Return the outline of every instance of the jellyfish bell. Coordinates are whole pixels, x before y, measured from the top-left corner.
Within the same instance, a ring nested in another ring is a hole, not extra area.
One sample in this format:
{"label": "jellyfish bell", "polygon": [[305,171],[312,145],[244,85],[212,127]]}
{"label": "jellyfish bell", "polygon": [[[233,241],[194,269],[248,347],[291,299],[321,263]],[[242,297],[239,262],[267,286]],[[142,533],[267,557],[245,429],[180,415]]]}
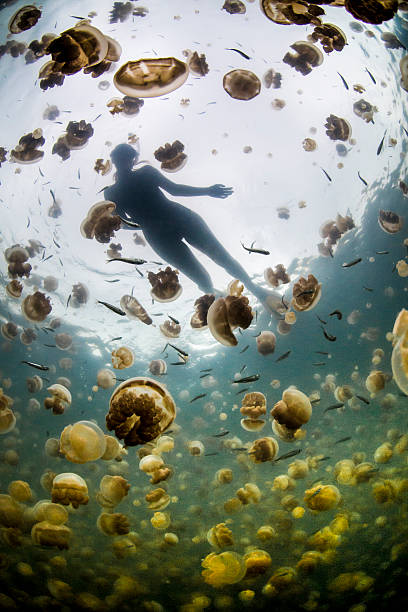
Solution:
{"label": "jellyfish bell", "polygon": [[72,346],[73,339],[70,335],[70,334],[62,332],[63,333],[58,333],[54,335],[54,338],[56,346],[61,350],[69,350]]}
{"label": "jellyfish bell", "polygon": [[383,389],[384,389],[386,380],[384,373],[379,370],[373,370],[368,376],[365,381],[365,385],[368,391],[372,394],[376,394]]}
{"label": "jellyfish bell", "polygon": [[215,300],[215,296],[211,294],[204,294],[195,301],[194,305],[195,311],[190,320],[190,324],[193,329],[199,329],[203,330],[208,328],[207,317],[208,311],[211,305]]}
{"label": "jellyfish bell", "polygon": [[28,377],[26,380],[27,389],[29,393],[35,393],[39,391],[43,388],[43,382],[39,375],[35,375],[32,377]]}
{"label": "jellyfish bell", "polygon": [[62,431],[60,439],[60,453],[64,455],[67,460],[72,462],[81,464],[90,461],[94,461],[102,457],[106,449],[106,442],[104,433],[96,424],[91,421],[79,421],[73,425],[69,425]]}
{"label": "jellyfish bell", "polygon": [[9,297],[17,299],[22,296],[21,295],[23,290],[23,285],[16,279],[14,279],[9,282],[6,286],[6,292]]}
{"label": "jellyfish bell", "polygon": [[108,389],[116,385],[116,378],[114,373],[110,370],[106,369],[102,369],[98,371],[97,376],[97,382],[98,386],[104,389]]}
{"label": "jellyfish bell", "polygon": [[18,327],[14,322],[8,321],[10,322],[4,323],[1,327],[1,335],[6,339],[11,341],[15,339],[18,334]]}
{"label": "jellyfish bell", "polygon": [[134,355],[131,349],[123,346],[117,349],[113,350],[111,354],[112,358],[112,365],[114,369],[125,369],[132,366],[134,362]]}
{"label": "jellyfish bell", "polygon": [[312,407],[309,398],[302,392],[297,389],[289,388],[283,392],[281,400],[275,404],[271,411],[271,415],[279,424],[291,429],[295,430],[308,422],[312,413]]}
{"label": "jellyfish bell", "polygon": [[307,279],[300,277],[293,287],[293,292],[292,305],[295,310],[301,312],[310,310],[316,306],[321,297],[321,285],[313,275],[309,274]]}
{"label": "jellyfish bell", "polygon": [[265,356],[274,352],[276,344],[276,337],[274,333],[270,331],[262,331],[256,338],[257,349],[260,354]]}
{"label": "jellyfish bell", "polygon": [[15,13],[13,15],[9,21],[8,26],[9,32],[12,34],[18,34],[31,28],[35,26],[41,16],[41,11],[36,6],[30,5],[26,5],[21,8]]}
{"label": "jellyfish bell", "polygon": [[150,362],[149,366],[149,370],[152,374],[156,376],[158,375],[162,375],[166,374],[167,370],[167,365],[165,361],[161,359],[157,359],[159,360],[154,360]]}
{"label": "jellyfish bell", "polygon": [[124,514],[120,513],[101,513],[97,520],[97,527],[100,532],[107,536],[122,535],[128,534],[130,530],[130,524],[128,518]]}
{"label": "jellyfish bell", "polygon": [[403,223],[403,219],[397,214],[391,211],[387,211],[380,209],[378,216],[378,221],[379,225],[383,231],[389,234],[394,234],[398,232],[402,229]]}
{"label": "jellyfish bell", "polygon": [[88,488],[84,479],[80,476],[74,473],[59,473],[53,480],[51,494],[53,502],[64,505],[71,505],[75,508],[77,508],[81,505],[85,505],[89,502]]}
{"label": "jellyfish bell", "polygon": [[323,54],[318,47],[311,43],[306,41],[298,41],[289,46],[294,52],[287,52],[283,58],[283,62],[294,68],[304,76],[308,74],[316,67],[323,63]]}
{"label": "jellyfish bell", "polygon": [[147,325],[152,324],[152,320],[145,309],[143,307],[138,301],[137,299],[132,296],[128,295],[123,295],[120,300],[120,305],[126,314],[130,319],[138,319]]}
{"label": "jellyfish bell", "polygon": [[98,503],[104,508],[109,508],[111,509],[117,506],[128,494],[130,487],[126,479],[121,476],[115,475],[116,476],[109,475],[105,475],[101,480],[96,498]]}
{"label": "jellyfish bell", "polygon": [[164,323],[159,326],[161,333],[166,337],[171,338],[175,338],[179,337],[181,330],[181,325],[172,321],[166,320]]}
{"label": "jellyfish bell", "polygon": [[173,57],[166,58],[141,59],[136,61],[130,61],[123,65],[114,75],[114,86],[122,93],[133,98],[138,97],[142,98],[151,97],[155,97],[167,94],[182,86],[187,79],[189,72],[187,64]]}
{"label": "jellyfish bell", "polygon": [[207,320],[209,328],[212,334],[217,341],[226,346],[235,346],[238,342],[232,331],[237,327],[245,329],[249,326],[253,318],[253,314],[247,298],[243,296],[238,297],[229,295],[225,298],[219,298],[212,303],[207,314]]}
{"label": "jellyfish bell", "polygon": [[30,328],[26,328],[25,330],[24,328],[20,335],[20,339],[21,343],[28,346],[29,345],[34,341],[37,339],[37,335],[34,330]]}
{"label": "jellyfish bell", "polygon": [[154,151],[154,155],[157,160],[161,162],[161,169],[168,172],[175,172],[183,168],[187,162],[187,156],[184,152],[184,145],[179,140],[175,140],[172,144],[168,143]]}
{"label": "jellyfish bell", "polygon": [[118,215],[114,214],[116,208],[116,204],[110,201],[101,201],[92,206],[89,210],[86,217],[82,222],[80,228],[81,235],[85,238],[90,239],[95,238],[98,242],[105,243],[109,243],[115,231],[119,230],[121,226],[121,221]]}
{"label": "jellyfish bell", "polygon": [[2,389],[0,387],[0,435],[9,433],[15,428],[16,424],[16,417],[14,413],[11,408],[13,404],[13,400],[8,396],[4,394]]}
{"label": "jellyfish bell", "polygon": [[274,438],[270,437],[263,437],[265,438],[260,438],[254,441],[248,452],[252,461],[255,463],[262,463],[267,461],[271,461],[275,458],[279,451],[279,447],[278,443]]}
{"label": "jellyfish bell", "polygon": [[31,536],[33,543],[39,546],[50,547],[56,547],[61,550],[69,548],[69,541],[72,534],[71,530],[65,525],[55,525],[47,521],[41,521],[34,525],[31,531]]}
{"label": "jellyfish bell", "polygon": [[234,99],[245,101],[251,100],[259,94],[261,89],[261,82],[257,76],[251,71],[242,69],[234,69],[223,76],[223,86],[225,91]]}
{"label": "jellyfish bell", "polygon": [[211,553],[205,557],[202,563],[203,570],[202,575],[206,583],[217,588],[240,582],[246,574],[246,566],[242,557],[237,553],[229,551],[218,553]]}
{"label": "jellyfish bell", "polygon": [[62,414],[66,407],[70,406],[72,401],[72,397],[70,392],[67,388],[62,385],[55,383],[46,389],[50,392],[51,396],[44,399],[44,407],[47,409],[52,409],[54,414]]}
{"label": "jellyfish bell", "polygon": [[182,288],[179,282],[177,270],[173,270],[169,265],[163,270],[159,270],[159,273],[148,272],[148,279],[152,287],[150,293],[153,299],[162,303],[170,302],[175,300],[182,294]]}
{"label": "jellyfish bell", "polygon": [[325,122],[326,133],[331,140],[337,140],[346,141],[350,139],[352,133],[352,129],[350,123],[346,119],[338,117],[332,114],[330,114],[326,119],[326,124]]}
{"label": "jellyfish bell", "polygon": [[36,291],[35,293],[27,296],[23,301],[21,307],[22,312],[26,319],[33,322],[40,322],[46,319],[46,318],[50,313],[52,309],[49,298],[39,291]]}
{"label": "jellyfish bell", "polygon": [[70,305],[75,308],[79,308],[87,303],[89,298],[89,290],[83,283],[79,282],[74,284],[72,288],[71,295]]}

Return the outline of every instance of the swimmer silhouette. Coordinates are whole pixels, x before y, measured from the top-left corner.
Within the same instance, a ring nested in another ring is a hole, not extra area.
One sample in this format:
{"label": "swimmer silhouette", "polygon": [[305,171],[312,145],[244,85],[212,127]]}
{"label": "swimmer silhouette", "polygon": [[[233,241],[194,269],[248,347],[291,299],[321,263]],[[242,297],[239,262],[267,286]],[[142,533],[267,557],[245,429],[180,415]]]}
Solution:
{"label": "swimmer silhouette", "polygon": [[[111,159],[116,168],[115,183],[104,190],[105,199],[115,202],[117,214],[139,224],[148,243],[161,258],[190,278],[205,293],[215,293],[211,278],[205,268],[198,260],[186,243],[199,250],[223,268],[233,277],[239,279],[252,294],[265,304],[266,300],[275,296],[252,282],[245,270],[226,250],[212,232],[206,223],[198,214],[166,197],[162,190],[173,196],[210,196],[216,198],[227,198],[234,190],[219,183],[209,187],[199,188],[175,183],[169,180],[156,169],[149,165],[145,165],[136,170],[132,169],[138,158],[138,152],[129,144],[120,144],[111,151]],[[268,308],[273,307],[271,303],[266,303]]]}

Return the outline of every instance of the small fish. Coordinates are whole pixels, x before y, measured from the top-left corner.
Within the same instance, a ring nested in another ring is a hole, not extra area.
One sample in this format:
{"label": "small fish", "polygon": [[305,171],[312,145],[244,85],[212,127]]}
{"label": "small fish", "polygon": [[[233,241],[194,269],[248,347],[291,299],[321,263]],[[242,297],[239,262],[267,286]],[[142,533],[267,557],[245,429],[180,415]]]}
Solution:
{"label": "small fish", "polygon": [[313,498],[314,497],[319,494],[319,493],[322,489],[322,487],[320,487],[307,499],[309,500]]}
{"label": "small fish", "polygon": [[408,132],[406,128],[403,126],[401,126],[404,131],[406,135],[407,136],[408,136]]}
{"label": "small fish", "polygon": [[53,199],[53,202],[56,203],[56,200],[55,195],[52,189],[50,189],[50,193]]}
{"label": "small fish", "polygon": [[109,309],[116,314],[120,315],[121,316],[126,316],[126,314],[124,311],[117,307],[108,303],[103,301],[97,300],[97,303],[99,303],[103,305],[107,308]]}
{"label": "small fish", "polygon": [[210,376],[210,375],[209,371],[208,373],[206,373],[202,375],[199,376],[200,379],[206,378],[206,377]]}
{"label": "small fish", "polygon": [[311,402],[310,403],[314,405],[315,404],[320,402],[321,401],[320,398],[318,398],[311,400]]}
{"label": "small fish", "polygon": [[370,71],[366,68],[365,69],[366,71],[370,77],[373,83],[376,84],[376,80]]}
{"label": "small fish", "polygon": [[331,457],[329,456],[325,456],[317,460],[320,461],[325,461],[331,459]]}
{"label": "small fish", "polygon": [[[79,180],[81,179],[81,175],[79,167],[77,171],[77,176]],[[70,111],[64,111],[67,112],[72,112]]]}
{"label": "small fish", "polygon": [[121,382],[123,382],[127,380],[128,379],[118,378],[116,376],[115,380]]}
{"label": "small fish", "polygon": [[167,315],[170,320],[177,325],[181,324],[179,322],[179,321],[170,315]]}
{"label": "small fish", "polygon": [[167,343],[166,347],[168,345],[170,346],[177,351],[177,352],[185,357],[187,357],[189,356],[188,353],[187,353],[181,349],[178,348],[174,345],[170,343]]}
{"label": "small fish", "polygon": [[327,340],[332,342],[336,341],[337,337],[328,333],[322,326],[322,328],[324,336]]}
{"label": "small fish", "polygon": [[230,50],[236,52],[244,58],[248,60],[249,60],[252,58],[242,51],[238,49],[232,48],[226,48],[226,50]]}
{"label": "small fish", "polygon": [[250,247],[246,247],[241,241],[241,246],[247,251],[250,253],[254,253],[266,255],[269,255],[270,253],[269,251],[262,249],[258,249]]}
{"label": "small fish", "polygon": [[94,122],[102,116],[100,113],[94,120],[91,121]]}
{"label": "small fish", "polygon": [[109,342],[117,341],[122,339],[121,335],[120,337],[116,337],[109,340]]}
{"label": "small fish", "polygon": [[249,388],[245,388],[240,390],[235,394],[237,395],[242,394],[249,390]]}
{"label": "small fish", "polygon": [[51,348],[56,348],[56,345],[54,344],[55,345],[51,344],[43,344],[43,346]]}
{"label": "small fish", "polygon": [[241,368],[239,373],[241,374],[247,366],[246,365],[245,363]]}
{"label": "small fish", "polygon": [[342,315],[341,311],[337,310],[335,310],[328,315],[330,316],[336,316],[338,320],[341,320],[343,315]]}
{"label": "small fish", "polygon": [[249,345],[246,345],[246,347],[240,351],[240,354],[244,353],[249,347]]}
{"label": "small fish", "polygon": [[278,461],[293,457],[297,455],[302,452],[302,449],[297,449],[288,452],[274,460],[274,463],[278,462]]}
{"label": "small fish", "polygon": [[52,254],[50,255],[44,259],[41,260],[44,261],[44,262],[52,258],[53,256]]}
{"label": "small fish", "polygon": [[389,254],[389,251],[376,251],[376,254],[383,255]]}
{"label": "small fish", "polygon": [[39,172],[42,177],[44,177],[44,175],[42,171],[41,172],[41,168],[39,168]]}
{"label": "small fish", "polygon": [[325,356],[329,355],[329,353],[325,351],[314,351],[315,353],[323,355],[327,355]]}
{"label": "small fish", "polygon": [[174,362],[170,363],[170,365],[177,366],[182,365],[186,365],[186,361],[182,361],[178,362]]}
{"label": "small fish", "polygon": [[232,451],[241,452],[247,451],[249,450],[245,447],[237,447],[229,449]]}
{"label": "small fish", "polygon": [[199,399],[201,399],[207,396],[207,393],[202,393],[204,394],[200,394],[196,396],[192,399],[191,399],[189,403],[191,404],[192,403]]}
{"label": "small fish", "polygon": [[368,287],[363,286],[363,290],[364,289],[369,292],[373,292],[373,289]]}
{"label": "small fish", "polygon": [[368,186],[368,184],[366,180],[361,176],[359,170],[358,172],[358,176],[361,181],[362,181],[365,186]]}
{"label": "small fish", "polygon": [[53,240],[54,244],[58,247],[56,248],[61,248],[61,247],[56,241],[54,237]]}
{"label": "small fish", "polygon": [[340,77],[347,91],[348,89],[349,91],[349,87],[346,81],[342,75],[338,72],[337,73]]}
{"label": "small fish", "polygon": [[283,354],[275,360],[276,363],[286,359],[288,358],[291,352],[291,350],[289,350]]}
{"label": "small fish", "polygon": [[30,225],[31,221],[29,217],[28,216],[28,220],[26,228],[28,228]]}
{"label": "small fish", "polygon": [[370,403],[370,401],[366,398],[363,396],[356,394],[355,397],[356,397],[360,400],[367,405],[371,404]]}
{"label": "small fish", "polygon": [[109,259],[108,258],[107,263],[109,263],[113,261],[117,261],[134,265],[141,265],[147,263],[147,261],[142,259],[136,258],[131,259],[131,258],[114,257],[114,258]]}
{"label": "small fish", "polygon": [[227,429],[226,431],[221,432],[217,434],[212,435],[211,437],[218,438],[224,437],[225,436],[229,434],[230,433]]}
{"label": "small fish", "polygon": [[343,263],[342,266],[344,268],[348,268],[353,266],[361,262],[362,260],[362,258],[360,257],[347,263]]}
{"label": "small fish", "polygon": [[387,130],[385,130],[384,135],[377,149],[377,156],[380,155],[381,152],[383,147],[385,137]]}
{"label": "small fish", "polygon": [[114,279],[112,280],[105,280],[105,282],[110,283],[115,283],[120,281],[120,279]]}
{"label": "small fish", "polygon": [[165,314],[163,313],[151,313],[151,316],[162,316]]}
{"label": "small fish", "polygon": [[71,293],[68,297],[66,305],[66,308],[68,308],[72,295]]}
{"label": "small fish", "polygon": [[71,15],[70,17],[75,19],[84,20],[85,18],[83,17]]}
{"label": "small fish", "polygon": [[201,372],[211,372],[213,368],[209,368],[207,369],[203,369],[199,371]]}
{"label": "small fish", "polygon": [[131,226],[129,227],[141,228],[141,227],[138,223],[130,221],[120,216],[119,215],[120,220],[125,224]]}
{"label": "small fish", "polygon": [[154,261],[149,262],[152,264],[159,265],[164,265],[162,262]]}
{"label": "small fish", "polygon": [[317,367],[318,366],[324,366],[328,365],[324,362],[315,362],[317,363],[312,363],[312,365]]}
{"label": "small fish", "polygon": [[38,364],[24,360],[20,362],[38,370],[44,371],[48,371],[50,368],[47,366],[40,364]]}
{"label": "small fish", "polygon": [[233,380],[232,383],[245,383],[256,382],[258,379],[259,381],[260,375],[258,374],[254,374],[256,375],[252,375],[242,378]]}
{"label": "small fish", "polygon": [[332,182],[332,179],[326,171],[322,168],[321,169],[329,181]]}
{"label": "small fish", "polygon": [[325,413],[329,411],[344,407],[344,403],[338,403],[331,405],[324,410],[323,413]]}
{"label": "small fish", "polygon": [[352,439],[351,436],[347,436],[347,437],[342,438],[334,442],[334,444],[336,444],[348,441]]}
{"label": "small fish", "polygon": [[204,456],[214,456],[219,454],[219,452],[211,452],[209,453],[205,453]]}
{"label": "small fish", "polygon": [[282,304],[285,308],[287,311],[289,308],[289,307],[286,303],[284,299],[284,296],[282,296],[281,299]]}

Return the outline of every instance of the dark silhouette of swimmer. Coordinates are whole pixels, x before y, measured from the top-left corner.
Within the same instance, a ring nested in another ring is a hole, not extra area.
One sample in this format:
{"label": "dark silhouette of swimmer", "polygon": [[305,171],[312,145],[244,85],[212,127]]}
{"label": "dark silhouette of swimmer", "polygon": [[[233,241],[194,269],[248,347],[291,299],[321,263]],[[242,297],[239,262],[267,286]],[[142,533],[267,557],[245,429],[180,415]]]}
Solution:
{"label": "dark silhouette of swimmer", "polygon": [[215,184],[209,187],[199,188],[175,183],[169,180],[151,165],[145,165],[136,170],[132,169],[138,158],[138,152],[129,144],[120,144],[111,151],[111,159],[116,168],[115,183],[104,190],[105,199],[116,203],[116,213],[122,217],[139,224],[147,241],[160,258],[186,275],[205,293],[215,293],[210,275],[190,249],[188,244],[199,250],[227,271],[231,276],[240,280],[250,292],[262,302],[275,296],[254,284],[244,269],[227,251],[217,239],[203,219],[195,212],[167,198],[162,190],[174,196],[208,196],[225,199],[232,194],[233,189],[220,184]]}

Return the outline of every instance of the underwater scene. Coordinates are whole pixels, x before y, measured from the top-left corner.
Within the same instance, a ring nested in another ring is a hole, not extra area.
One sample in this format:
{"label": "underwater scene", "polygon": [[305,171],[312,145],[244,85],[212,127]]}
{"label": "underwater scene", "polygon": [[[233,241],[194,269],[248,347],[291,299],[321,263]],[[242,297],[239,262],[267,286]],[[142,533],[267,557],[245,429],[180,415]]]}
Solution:
{"label": "underwater scene", "polygon": [[408,147],[408,2],[397,0],[123,0],[49,0],[29,5],[17,0],[0,0],[0,88],[1,94],[0,191],[0,610],[188,612],[250,610],[363,612],[408,608],[408,306],[408,179],[405,172]]}

